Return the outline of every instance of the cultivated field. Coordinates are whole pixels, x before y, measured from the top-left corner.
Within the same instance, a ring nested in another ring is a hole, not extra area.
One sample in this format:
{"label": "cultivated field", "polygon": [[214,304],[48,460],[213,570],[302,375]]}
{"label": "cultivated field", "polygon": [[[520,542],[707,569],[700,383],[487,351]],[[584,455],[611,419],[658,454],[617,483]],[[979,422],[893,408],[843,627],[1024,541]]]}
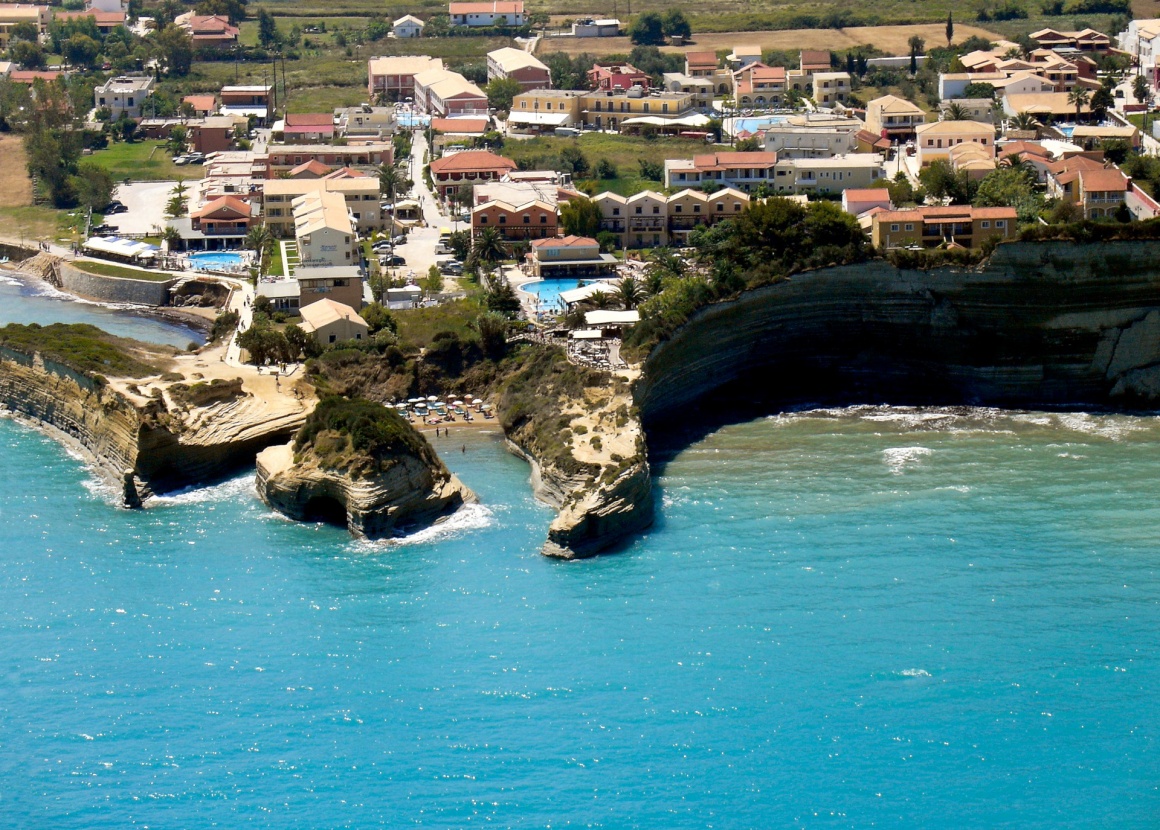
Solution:
{"label": "cultivated field", "polygon": [[[917,25],[860,27],[841,29],[806,29],[775,31],[695,33],[692,41],[684,47],[661,47],[662,51],[680,53],[692,50],[705,51],[731,50],[735,45],[755,45],[767,50],[792,50],[808,49],[845,50],[861,45],[872,45],[889,54],[908,54],[908,39],[916,34],[930,45],[945,45],[945,24],[919,24]],[[608,38],[568,38],[547,38],[541,41],[540,52],[559,51],[567,53],[626,54],[633,49],[628,37]],[[975,35],[991,40],[1001,39],[1000,35],[980,27],[956,23],[954,31],[955,42],[959,42]]]}
{"label": "cultivated field", "polygon": [[6,208],[32,205],[32,184],[28,174],[22,136],[11,134],[0,135],[0,207]]}

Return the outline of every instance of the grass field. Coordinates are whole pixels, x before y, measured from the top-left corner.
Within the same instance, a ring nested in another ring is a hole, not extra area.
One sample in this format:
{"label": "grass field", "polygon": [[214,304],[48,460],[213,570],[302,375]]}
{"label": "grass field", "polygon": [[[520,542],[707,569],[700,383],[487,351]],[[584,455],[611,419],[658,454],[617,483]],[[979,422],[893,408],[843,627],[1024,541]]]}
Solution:
{"label": "grass field", "polygon": [[11,134],[0,135],[0,208],[21,207],[31,205],[33,192],[32,183],[27,171],[27,165],[22,136]]}
{"label": "grass field", "polygon": [[146,281],[165,281],[173,278],[173,274],[147,271],[125,267],[116,264],[83,260],[74,262],[73,265],[79,270],[98,275],[104,276],[125,278]]}
{"label": "grass field", "polygon": [[110,145],[108,148],[94,152],[90,158],[106,167],[116,181],[128,178],[137,181],[169,181],[181,178],[188,178],[194,174],[200,176],[201,168],[193,168],[193,174],[188,169],[173,164],[172,159],[162,142],[151,141],[121,142]]}
{"label": "grass field", "polygon": [[[692,49],[703,51],[731,50],[735,45],[755,45],[767,50],[825,49],[834,51],[843,50],[866,44],[873,45],[887,53],[908,54],[908,39],[916,34],[932,45],[945,43],[945,24],[920,24],[922,25],[861,27],[842,29],[800,29],[796,30],[728,32],[694,34],[691,44],[682,47],[662,46],[662,52],[683,53]],[[633,47],[627,37],[613,38],[548,38],[541,41],[540,52],[560,51],[572,54],[595,52],[602,54],[627,54]],[[993,40],[1002,37],[993,31],[969,25],[955,24],[955,42],[975,35]]]}

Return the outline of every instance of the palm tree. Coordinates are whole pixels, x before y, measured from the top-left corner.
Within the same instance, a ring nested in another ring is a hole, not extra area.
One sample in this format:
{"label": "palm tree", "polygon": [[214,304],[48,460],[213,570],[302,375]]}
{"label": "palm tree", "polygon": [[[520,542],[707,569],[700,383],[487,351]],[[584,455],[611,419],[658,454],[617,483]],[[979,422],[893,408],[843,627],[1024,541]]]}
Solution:
{"label": "palm tree", "polygon": [[601,290],[595,290],[582,302],[586,307],[592,310],[602,310],[609,309],[613,303],[613,297],[607,293]]}
{"label": "palm tree", "polygon": [[1019,131],[1036,131],[1040,125],[1038,121],[1033,115],[1028,112],[1020,112],[1012,119],[1012,126]]}
{"label": "palm tree", "polygon": [[494,228],[484,228],[476,238],[473,250],[478,259],[485,264],[491,265],[506,258],[508,253],[507,246],[498,231]]}
{"label": "palm tree", "polygon": [[274,242],[273,236],[268,227],[264,225],[254,225],[248,230],[244,240],[247,248],[254,251],[258,260],[258,274],[260,278],[265,272],[265,255],[271,249]]}
{"label": "palm tree", "polygon": [[663,290],[666,276],[665,272],[659,269],[654,266],[650,266],[645,273],[645,288],[647,293],[650,297],[659,295]]}
{"label": "palm tree", "polygon": [[382,193],[388,194],[390,200],[393,204],[396,191],[403,182],[403,176],[397,168],[390,164],[384,164],[381,169],[379,174],[380,182],[380,189]]}
{"label": "palm tree", "polygon": [[626,276],[620,282],[616,289],[615,294],[616,298],[624,310],[631,310],[635,308],[640,301],[642,293],[641,286],[633,276]]}
{"label": "palm tree", "polygon": [[1091,91],[1085,87],[1077,86],[1068,93],[1068,103],[1075,107],[1076,115],[1076,121],[1079,122],[1081,118],[1081,111],[1084,106],[1088,105],[1091,99]]}
{"label": "palm tree", "polygon": [[957,103],[952,103],[943,111],[943,120],[948,121],[963,121],[970,120],[969,115],[965,107]]}
{"label": "palm tree", "polygon": [[1139,75],[1133,80],[1132,87],[1134,96],[1138,103],[1149,104],[1149,85],[1147,80],[1143,75]]}

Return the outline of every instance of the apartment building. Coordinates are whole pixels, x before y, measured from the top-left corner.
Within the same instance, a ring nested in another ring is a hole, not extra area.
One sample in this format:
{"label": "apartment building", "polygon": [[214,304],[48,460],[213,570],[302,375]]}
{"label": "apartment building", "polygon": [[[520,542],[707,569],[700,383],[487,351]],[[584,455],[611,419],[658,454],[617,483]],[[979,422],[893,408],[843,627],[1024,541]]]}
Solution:
{"label": "apartment building", "polygon": [[131,118],[142,118],[144,102],[154,87],[154,78],[150,75],[144,76],[118,76],[111,78],[93,90],[94,107],[110,109],[111,119],[116,121],[123,114]]}
{"label": "apartment building", "polygon": [[1115,218],[1124,206],[1127,193],[1130,187],[1130,179],[1116,167],[1099,170],[1080,170],[1078,176],[1078,202],[1086,219]]}
{"label": "apartment building", "polygon": [[516,169],[517,165],[512,160],[485,150],[468,150],[444,156],[430,163],[430,172],[437,192],[442,199],[446,199],[449,193],[465,185],[469,186],[488,181],[497,181]]}
{"label": "apartment building", "polygon": [[977,208],[969,206],[950,206],[946,207],[925,207],[903,210],[883,211],[873,214],[871,236],[874,246],[881,249],[912,247],[936,247],[951,242],[968,248],[974,248],[993,238],[1001,240],[1013,238],[1017,232],[1017,212],[1012,207],[995,207]]}
{"label": "apartment building", "polygon": [[392,33],[396,39],[405,39],[421,37],[425,26],[424,21],[412,15],[408,14],[396,19],[392,23]]}
{"label": "apartment building", "polygon": [[555,205],[539,200],[515,203],[497,199],[475,206],[471,212],[471,229],[473,238],[485,229],[494,228],[505,240],[514,241],[557,237],[559,228],[558,217]]}
{"label": "apartment building", "polygon": [[524,91],[551,87],[551,80],[549,68],[533,55],[523,50],[510,47],[504,47],[487,54],[487,76],[489,82],[496,79],[510,79],[518,81]]}
{"label": "apartment building", "polygon": [[823,158],[795,158],[778,160],[772,185],[775,192],[780,195],[808,194],[837,195],[847,188],[864,189],[885,178],[884,158],[880,155],[864,153]]}
{"label": "apartment building", "polygon": [[646,190],[628,198],[608,191],[593,197],[593,203],[602,211],[601,230],[617,235],[617,248],[636,248],[686,244],[688,233],[699,225],[711,225],[718,221],[737,217],[749,203],[749,196],[739,190],[725,188],[710,194],[699,190],[684,189],[670,196]]}
{"label": "apartment building", "polygon": [[275,136],[281,135],[281,141],[286,144],[297,144],[312,145],[329,143],[334,139],[335,129],[333,114],[327,113],[303,113],[301,114],[287,114],[282,124],[282,129],[280,134],[275,124],[274,132]]}
{"label": "apartment building", "polygon": [[864,126],[858,119],[830,115],[811,113],[812,114],[791,116],[784,121],[770,126],[762,133],[764,151],[777,153],[779,158],[825,158],[857,151],[857,136]]}
{"label": "apartment building", "polygon": [[965,143],[975,144],[984,149],[993,157],[995,145],[995,127],[990,124],[972,121],[940,121],[919,125],[916,129],[917,156],[920,166],[924,167],[936,160],[948,160],[950,149]]}
{"label": "apartment building", "polygon": [[585,93],[580,96],[580,117],[585,128],[618,130],[622,132],[631,132],[649,126],[663,130],[667,127],[672,131],[693,128],[704,121],[704,116],[690,117],[695,115],[695,97],[690,93],[655,90],[646,92],[637,87],[623,92],[601,91]]}
{"label": "apartment building", "polygon": [[294,220],[294,227],[300,262],[303,267],[325,267],[357,264],[358,258],[354,255],[357,238],[343,195],[321,189],[296,198],[291,203]]}
{"label": "apartment building", "polygon": [[547,131],[560,127],[573,127],[580,122],[580,100],[582,93],[570,90],[537,89],[515,95],[508,118],[508,124],[515,128],[532,131]]}
{"label": "apartment building", "polygon": [[388,101],[401,101],[414,97],[414,80],[416,75],[432,70],[445,68],[441,59],[427,56],[379,56],[368,59],[368,92],[372,97],[381,95]]}
{"label": "apartment building", "polygon": [[812,75],[812,96],[815,103],[820,106],[829,107],[839,103],[846,104],[849,100],[851,85],[851,76],[845,72],[817,72]]}
{"label": "apartment building", "polygon": [[294,214],[292,206],[295,200],[303,196],[315,193],[332,193],[342,198],[356,230],[363,236],[387,228],[387,218],[382,211],[380,190],[377,177],[334,178],[332,173],[320,178],[271,179],[265,183],[262,198],[263,219],[273,235],[280,237],[290,237],[294,227]]}
{"label": "apartment building", "polygon": [[433,69],[414,75],[414,103],[417,108],[436,117],[448,117],[477,115],[488,116],[488,101],[486,93],[458,73],[440,69]]}
{"label": "apartment building", "polygon": [[39,36],[47,33],[52,17],[49,7],[29,4],[0,4],[0,49],[8,49],[12,29],[23,23],[30,23],[35,27]]}
{"label": "apartment building", "polygon": [[600,91],[625,91],[637,86],[647,90],[652,82],[650,76],[630,64],[624,63],[595,63],[587,73],[589,82],[592,89]]}
{"label": "apartment building", "polygon": [[681,73],[664,73],[662,87],[664,91],[689,94],[693,96],[695,109],[708,113],[712,108],[715,96],[715,84],[712,77],[696,77]]}
{"label": "apartment building", "polygon": [[772,67],[759,62],[747,65],[733,73],[733,94],[736,105],[742,108],[764,108],[781,106],[784,102],[787,80],[787,74],[784,67]]}
{"label": "apartment building", "polygon": [[915,104],[905,99],[892,95],[886,95],[868,102],[866,109],[866,129],[875,134],[896,141],[904,141],[914,138],[916,127],[926,122],[926,114]]}
{"label": "apartment building", "polygon": [[756,151],[739,152],[726,151],[699,155],[691,159],[670,159],[665,161],[665,186],[670,189],[696,187],[709,183],[735,188],[744,192],[751,192],[762,184],[772,185],[776,177],[777,154],[772,152]]}
{"label": "apartment building", "polygon": [[369,142],[364,144],[335,145],[329,144],[271,145],[267,152],[267,165],[270,177],[274,178],[310,160],[314,160],[333,168],[343,167],[362,168],[375,174],[382,165],[391,163],[393,158],[393,148],[390,142]]}
{"label": "apartment building", "polygon": [[351,140],[367,140],[384,141],[389,139],[396,130],[395,110],[391,107],[373,107],[365,104],[360,106],[341,108],[335,108],[333,115],[336,135]]}

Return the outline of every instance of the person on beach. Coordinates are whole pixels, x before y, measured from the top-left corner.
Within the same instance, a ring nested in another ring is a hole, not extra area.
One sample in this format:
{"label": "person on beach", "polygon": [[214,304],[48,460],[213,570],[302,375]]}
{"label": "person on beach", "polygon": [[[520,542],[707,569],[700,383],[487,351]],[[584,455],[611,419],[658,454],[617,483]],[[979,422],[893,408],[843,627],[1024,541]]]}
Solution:
{"label": "person on beach", "polygon": [[465,454],[466,450],[466,448],[465,443],[462,447],[462,453]]}

